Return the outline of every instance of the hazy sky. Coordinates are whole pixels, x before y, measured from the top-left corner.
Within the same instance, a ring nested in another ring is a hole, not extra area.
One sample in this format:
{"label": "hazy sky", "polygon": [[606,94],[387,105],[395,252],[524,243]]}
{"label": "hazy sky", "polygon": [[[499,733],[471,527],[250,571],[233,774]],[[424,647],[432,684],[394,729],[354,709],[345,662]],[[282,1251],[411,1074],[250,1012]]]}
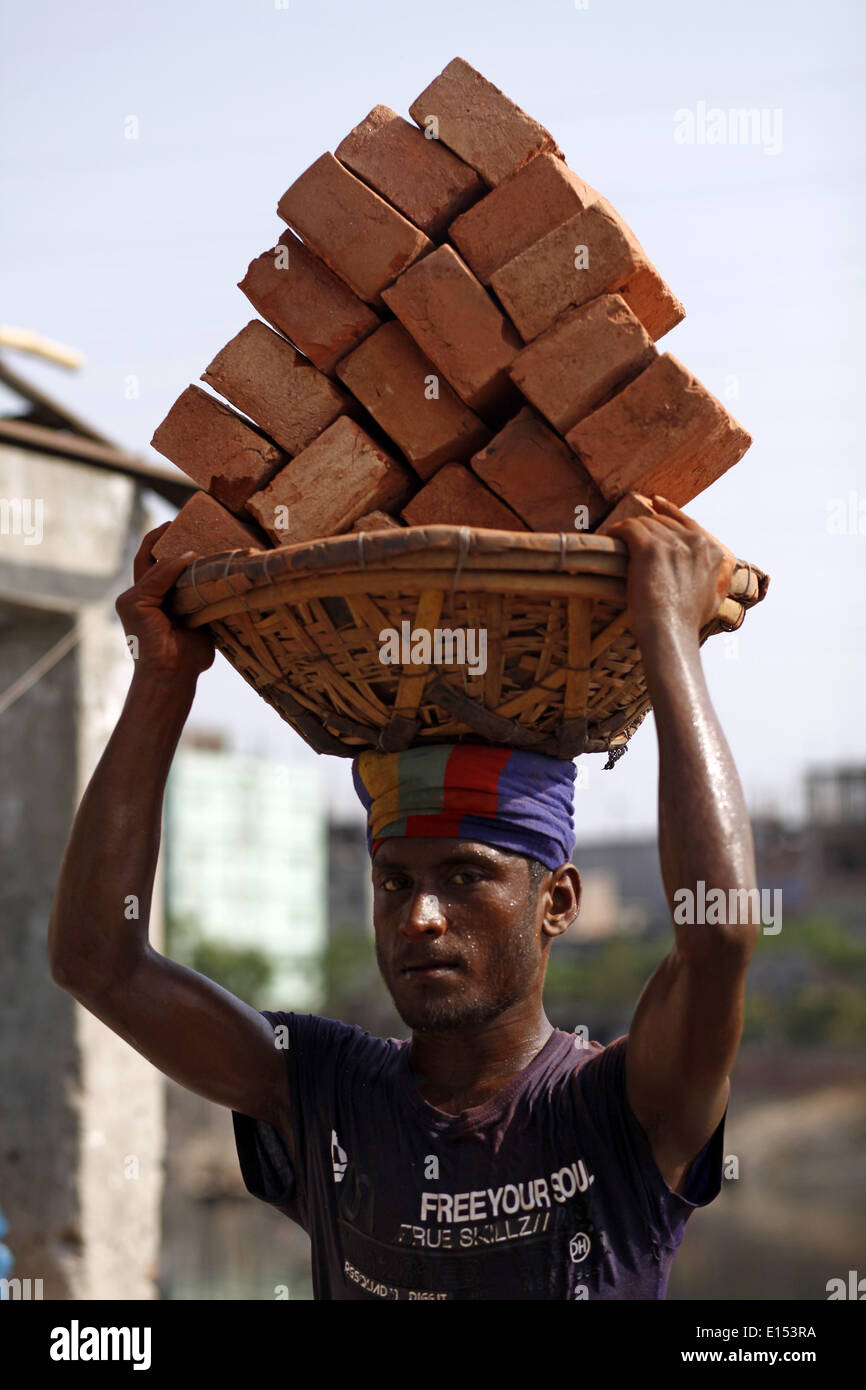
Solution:
{"label": "hazy sky", "polygon": [[[0,41],[0,104],[3,201],[0,216],[0,321],[32,329],[82,350],[88,363],[77,375],[19,355],[18,368],[124,445],[155,458],[147,442],[174,400],[254,313],[236,286],[251,258],[272,245],[282,228],[274,208],[285,187],[379,102],[401,113],[454,55],[463,56],[552,131],[570,165],[616,205],[685,306],[688,318],[659,344],[685,362],[753,434],[755,443],[741,462],[686,509],[711,531],[772,575],[768,601],[747,617],[736,641],[712,638],[703,655],[713,697],[738,763],[752,810],[797,810],[800,776],[808,765],[864,760],[866,493],[862,450],[864,349],[864,18],[856,3],[726,3],[542,0],[538,3],[310,4],[231,0],[27,5],[5,0]],[[594,756],[576,806],[579,838],[654,828],[657,766],[654,729],[649,719],[612,773]],[[291,760],[313,755],[220,659],[202,682],[192,718],[231,727],[240,746]],[[755,144],[699,142],[709,119],[722,135],[732,108],[759,109],[763,122]],[[348,763],[320,759],[333,798],[350,806]],[[838,501],[854,524],[837,531]],[[680,141],[691,119],[696,142]]]}

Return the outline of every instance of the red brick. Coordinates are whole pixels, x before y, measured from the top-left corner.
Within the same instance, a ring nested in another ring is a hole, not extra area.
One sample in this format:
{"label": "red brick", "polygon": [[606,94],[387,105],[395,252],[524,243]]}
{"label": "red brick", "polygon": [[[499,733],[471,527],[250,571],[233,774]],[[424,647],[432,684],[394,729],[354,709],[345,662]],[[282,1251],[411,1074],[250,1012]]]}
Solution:
{"label": "red brick", "polygon": [[615,391],[647,367],[657,354],[648,333],[620,295],[605,294],[576,309],[567,312],[515,357],[508,372],[521,391],[560,433],[566,433],[572,426],[599,406]]}
{"label": "red brick", "polygon": [[270,543],[258,528],[243,523],[205,492],[195,492],[184,505],[168,528],[152,547],[152,555],[157,560],[175,558],[190,550],[204,556],[242,549],[270,549]]}
{"label": "red brick", "polygon": [[[410,114],[420,127],[436,129],[437,138],[468,164],[477,170],[490,186],[495,186],[538,153],[548,150],[562,158],[561,152],[549,132],[524,112],[499,89],[458,56],[451,61],[410,106]],[[439,129],[430,124],[429,117],[435,117]]]}
{"label": "red brick", "polygon": [[628,492],[622,497],[599,525],[594,528],[596,534],[606,535],[611,527],[621,521],[634,518],[649,517],[657,516],[650,499],[637,492]]}
{"label": "red brick", "polygon": [[506,530],[523,530],[527,529],[517,515],[506,506],[460,463],[445,465],[412,499],[400,514],[411,525],[446,524]]}
{"label": "red brick", "polygon": [[708,390],[673,356],[665,353],[612,399],[574,427],[566,437],[607,499],[615,502],[631,490],[649,496],[658,493],[681,508],[741,458],[752,441],[748,434]]}
{"label": "red brick", "polygon": [[290,455],[299,453],[340,414],[354,406],[351,397],[299,354],[291,344],[257,320],[252,320],[220,351],[202,375],[203,380],[247,415]]}
{"label": "red brick", "polygon": [[352,532],[362,532],[395,529],[399,530],[403,529],[400,522],[382,510],[376,510],[368,513],[358,519],[352,528]]}
{"label": "red brick", "polygon": [[[465,461],[490,438],[490,431],[464,403],[444,380],[439,380],[436,368],[424,355],[400,323],[392,319],[379,329],[338,365],[338,375],[403,452],[421,478],[427,479],[445,462],[457,460]],[[437,377],[439,398],[428,399],[427,393],[430,376]]]}
{"label": "red brick", "polygon": [[198,387],[193,385],[182,393],[156,431],[151,441],[152,446],[178,466],[232,512],[240,512],[251,495],[262,488],[286,462],[286,455],[270,440],[232,410]]}
{"label": "red brick", "polygon": [[439,141],[426,138],[423,133],[386,106],[379,105],[337,146],[336,157],[429,237],[437,240],[444,236],[450,222],[486,192],[486,186],[474,170],[455,156]]}
{"label": "red brick", "polygon": [[481,414],[501,408],[510,398],[513,388],[505,371],[521,346],[517,333],[468,267],[450,246],[443,245],[405,272],[383,296],[387,304],[421,348],[469,406]]}
{"label": "red brick", "polygon": [[[580,305],[606,291],[618,290],[655,341],[684,317],[684,310],[651,264],[633,233],[606,199],[599,198],[584,211],[573,216],[493,273],[490,284],[527,343],[545,330],[571,305]],[[587,247],[587,266],[575,265],[577,247]]]}
{"label": "red brick", "polygon": [[277,212],[360,298],[381,308],[381,291],[403,271],[433,246],[429,238],[340,163],[332,154],[326,153],[313,163],[290,187],[279,201]]}
{"label": "red brick", "polygon": [[[388,455],[353,421],[342,415],[274,478],[270,485],[250,499],[248,510],[277,544],[286,545],[349,531],[358,518],[374,510],[397,510],[410,495],[413,484],[409,470]],[[288,509],[285,519],[276,509],[281,507]]]}
{"label": "red brick", "polygon": [[600,196],[560,159],[547,151],[538,155],[491,191],[479,202],[455,220],[449,230],[449,236],[482,283],[489,284],[491,274],[559,225],[587,207]]}
{"label": "red brick", "polygon": [[296,347],[324,373],[331,374],[337,362],[380,324],[380,318],[289,231],[280,237],[276,246],[253,260],[239,286],[256,310],[278,330],[292,340]]}
{"label": "red brick", "polygon": [[[534,531],[572,532],[579,520],[578,529],[590,529],[604,514],[606,503],[587,473],[562,440],[527,406],[493,438],[487,447],[473,458],[471,467],[481,480],[509,506]],[[586,508],[586,513],[576,514],[578,504]]]}

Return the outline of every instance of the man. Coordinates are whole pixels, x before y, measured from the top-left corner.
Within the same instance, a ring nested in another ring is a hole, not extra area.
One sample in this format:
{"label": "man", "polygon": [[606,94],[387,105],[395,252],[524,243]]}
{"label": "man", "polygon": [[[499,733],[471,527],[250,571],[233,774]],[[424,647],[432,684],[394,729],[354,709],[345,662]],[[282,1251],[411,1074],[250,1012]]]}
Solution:
{"label": "man", "polygon": [[[674,945],[645,987],[627,1035],[603,1047],[552,1028],[543,1011],[542,990],[550,943],[577,919],[580,877],[572,863],[571,763],[501,749],[453,748],[358,758],[354,780],[368,811],[377,960],[412,1041],[374,1038],[357,1028],[309,1015],[258,1013],[209,980],[155,952],[146,939],[165,782],[199,674],[214,658],[209,636],[172,625],[160,605],[187,559],[151,563],[151,533],[136,558],[134,587],[118,599],[118,611],[140,650],[126,706],[81,804],[60,876],[48,939],[54,979],[168,1076],[231,1110],[247,1189],[302,1224],[311,1236],[316,1297],[339,1299],[661,1299],[688,1214],[719,1193],[729,1078],[741,1034],[745,976],[760,924],[678,925]],[[615,532],[629,545],[629,623],[640,645],[658,735],[660,859],[672,916],[678,888],[755,889],[754,846],[739,779],[703,680],[698,637],[728,586],[731,567],[717,543],[664,498],[653,499],[657,516],[622,522]],[[140,901],[138,920],[123,913],[131,893]]]}

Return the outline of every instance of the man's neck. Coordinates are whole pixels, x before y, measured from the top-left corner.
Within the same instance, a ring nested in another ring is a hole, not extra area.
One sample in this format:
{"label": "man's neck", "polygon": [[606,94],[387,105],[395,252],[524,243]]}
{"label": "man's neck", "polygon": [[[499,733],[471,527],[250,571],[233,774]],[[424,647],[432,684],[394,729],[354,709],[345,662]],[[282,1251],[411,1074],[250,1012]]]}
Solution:
{"label": "man's neck", "polygon": [[413,1033],[409,1056],[414,1083],[425,1101],[448,1114],[456,1114],[492,1099],[513,1077],[526,1068],[546,1044],[554,1030],[540,1004],[529,1013],[521,1006],[479,1026],[436,1033]]}

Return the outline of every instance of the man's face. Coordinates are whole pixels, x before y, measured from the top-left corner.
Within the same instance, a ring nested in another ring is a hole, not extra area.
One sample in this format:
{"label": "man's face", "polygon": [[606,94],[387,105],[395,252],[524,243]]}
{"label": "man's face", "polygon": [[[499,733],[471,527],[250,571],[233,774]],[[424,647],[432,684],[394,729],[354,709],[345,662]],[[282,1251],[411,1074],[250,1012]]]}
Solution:
{"label": "man's face", "polygon": [[402,1019],[415,1032],[435,1032],[481,1024],[535,993],[540,996],[547,956],[543,920],[544,884],[537,895],[531,884],[527,859],[474,841],[450,839],[394,837],[382,843],[372,862],[377,964]]}

